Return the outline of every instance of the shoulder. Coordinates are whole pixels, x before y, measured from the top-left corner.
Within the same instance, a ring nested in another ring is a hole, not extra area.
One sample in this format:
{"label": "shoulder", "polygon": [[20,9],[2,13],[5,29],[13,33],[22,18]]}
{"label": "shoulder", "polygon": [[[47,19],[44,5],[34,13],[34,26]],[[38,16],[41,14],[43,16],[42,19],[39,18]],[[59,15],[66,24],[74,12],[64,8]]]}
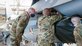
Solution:
{"label": "shoulder", "polygon": [[79,27],[82,27],[82,24],[80,24]]}
{"label": "shoulder", "polygon": [[51,15],[51,17],[57,17],[57,15]]}
{"label": "shoulder", "polygon": [[81,24],[79,25],[77,25],[79,26],[74,28],[76,29],[82,29],[82,24]]}
{"label": "shoulder", "polygon": [[41,15],[38,19],[39,20],[41,20],[45,17],[42,16]]}
{"label": "shoulder", "polygon": [[77,25],[79,26],[74,28],[74,32],[78,32],[78,31],[82,30],[82,24],[79,24],[81,25]]}
{"label": "shoulder", "polygon": [[58,15],[52,15],[51,14],[50,19],[54,19],[52,18],[57,19],[58,17]]}
{"label": "shoulder", "polygon": [[52,15],[51,18],[58,19],[60,19],[64,17],[61,15]]}
{"label": "shoulder", "polygon": [[51,15],[51,17],[60,17],[62,15]]}
{"label": "shoulder", "polygon": [[24,13],[20,14],[19,18],[25,18],[30,17],[28,13],[29,12],[22,12]]}

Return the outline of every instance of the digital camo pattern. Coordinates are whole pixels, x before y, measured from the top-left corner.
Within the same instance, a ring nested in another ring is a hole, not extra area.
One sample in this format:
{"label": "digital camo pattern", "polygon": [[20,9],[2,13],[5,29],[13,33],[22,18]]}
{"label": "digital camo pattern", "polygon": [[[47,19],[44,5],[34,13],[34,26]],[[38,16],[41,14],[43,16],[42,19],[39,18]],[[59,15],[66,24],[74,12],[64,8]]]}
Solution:
{"label": "digital camo pattern", "polygon": [[55,41],[54,36],[54,25],[53,24],[58,21],[61,20],[62,16],[60,15],[53,15],[51,16],[43,16],[38,19],[38,26],[40,33],[38,35],[38,41],[37,39],[38,43],[38,46],[52,46],[51,42],[52,43],[54,43],[54,39]]}
{"label": "digital camo pattern", "polygon": [[82,24],[80,25],[77,26],[79,27],[75,27],[74,31],[74,35],[77,46],[82,46]]}
{"label": "digital camo pattern", "polygon": [[20,46],[20,41],[21,43],[23,32],[24,34],[24,29],[25,29],[28,23],[30,16],[29,18],[28,12],[27,14],[26,12],[22,14],[16,19],[12,22],[12,26],[10,34],[11,45],[9,46]]}

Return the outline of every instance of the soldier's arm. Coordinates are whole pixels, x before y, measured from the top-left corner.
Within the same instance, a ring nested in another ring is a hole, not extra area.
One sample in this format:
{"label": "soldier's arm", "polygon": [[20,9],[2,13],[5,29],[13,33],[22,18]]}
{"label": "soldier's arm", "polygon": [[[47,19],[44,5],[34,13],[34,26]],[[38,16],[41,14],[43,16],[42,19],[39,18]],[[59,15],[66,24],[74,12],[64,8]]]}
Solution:
{"label": "soldier's arm", "polygon": [[17,30],[22,30],[20,31],[24,30],[28,23],[30,16],[29,18],[29,14],[25,13],[21,14],[22,15],[18,18],[18,22],[16,30],[19,31]]}
{"label": "soldier's arm", "polygon": [[50,18],[52,23],[52,24],[62,19],[62,15],[54,15]]}
{"label": "soldier's arm", "polygon": [[22,36],[27,25],[30,17],[29,18],[29,14],[25,13],[21,14],[21,15],[18,19],[18,23],[16,29],[16,41],[17,43],[15,44],[19,45],[22,40]]}

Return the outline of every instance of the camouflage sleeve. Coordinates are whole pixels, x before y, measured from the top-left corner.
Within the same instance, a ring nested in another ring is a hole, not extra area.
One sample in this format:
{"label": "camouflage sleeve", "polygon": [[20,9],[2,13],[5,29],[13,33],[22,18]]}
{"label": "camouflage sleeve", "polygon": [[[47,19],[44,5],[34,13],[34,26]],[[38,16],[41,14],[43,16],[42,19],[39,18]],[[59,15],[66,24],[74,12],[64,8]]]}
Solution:
{"label": "camouflage sleeve", "polygon": [[80,36],[78,31],[80,31],[78,29],[80,28],[75,28],[73,32],[74,37],[76,42],[80,41],[82,37]]}
{"label": "camouflage sleeve", "polygon": [[30,18],[28,14],[25,13],[19,18],[16,30],[17,31],[16,34],[17,35],[24,32],[24,30],[26,27],[28,23],[29,19]]}
{"label": "camouflage sleeve", "polygon": [[38,23],[38,28],[40,28],[41,20],[43,19],[42,15],[40,18],[39,16],[37,23],[38,21],[37,25]]}
{"label": "camouflage sleeve", "polygon": [[53,15],[50,19],[52,24],[62,19],[62,16],[60,15]]}
{"label": "camouflage sleeve", "polygon": [[22,38],[23,33],[25,28],[28,23],[30,17],[29,16],[27,13],[24,13],[22,14],[12,22],[12,26],[10,34],[11,44],[11,46],[19,46],[20,44],[20,42]]}
{"label": "camouflage sleeve", "polygon": [[12,25],[10,33],[10,39],[11,43],[10,46],[15,46],[15,45],[16,33],[17,21],[15,19],[12,23]]}
{"label": "camouflage sleeve", "polygon": [[24,30],[28,23],[30,16],[29,18],[28,14],[25,14],[23,15],[19,18],[16,30],[17,30],[17,34],[19,31],[20,33]]}

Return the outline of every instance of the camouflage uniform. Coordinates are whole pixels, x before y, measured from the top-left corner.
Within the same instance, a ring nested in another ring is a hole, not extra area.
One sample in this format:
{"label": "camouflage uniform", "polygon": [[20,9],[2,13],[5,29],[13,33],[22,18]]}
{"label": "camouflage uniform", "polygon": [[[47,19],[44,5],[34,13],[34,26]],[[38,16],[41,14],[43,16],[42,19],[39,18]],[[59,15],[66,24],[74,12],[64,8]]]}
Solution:
{"label": "camouflage uniform", "polygon": [[29,16],[27,13],[24,13],[20,15],[17,19],[12,22],[12,26],[10,34],[11,45],[9,46],[20,46],[20,41],[21,43],[23,32],[24,34],[24,29],[25,29],[28,23],[30,17]]}
{"label": "camouflage uniform", "polygon": [[43,16],[38,19],[38,26],[40,33],[38,35],[38,41],[37,39],[38,43],[38,46],[52,46],[52,43],[54,43],[54,25],[52,25],[63,17],[60,15],[53,15],[51,16]]}
{"label": "camouflage uniform", "polygon": [[80,25],[77,26],[79,27],[75,27],[74,31],[74,35],[77,46],[82,46],[82,24]]}

